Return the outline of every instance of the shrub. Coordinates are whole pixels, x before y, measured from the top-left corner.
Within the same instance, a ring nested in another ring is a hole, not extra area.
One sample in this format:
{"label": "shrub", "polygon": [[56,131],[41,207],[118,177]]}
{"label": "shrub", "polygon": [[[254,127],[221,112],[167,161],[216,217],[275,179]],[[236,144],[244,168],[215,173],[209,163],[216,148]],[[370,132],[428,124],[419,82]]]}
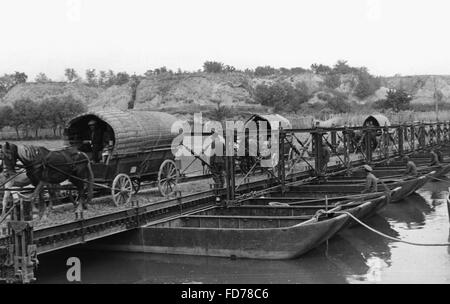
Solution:
{"label": "shrub", "polygon": [[332,72],[332,69],[328,66],[321,64],[312,64],[311,66],[311,70],[316,74],[328,74]]}
{"label": "shrub", "polygon": [[386,99],[377,101],[375,106],[386,109],[391,109],[395,112],[398,112],[402,110],[406,110],[410,108],[410,101],[412,100],[412,96],[408,94],[405,90],[400,89],[396,90],[391,89],[387,92]]}
{"label": "shrub", "polygon": [[222,72],[224,68],[224,64],[219,62],[213,61],[207,61],[203,64],[203,68],[204,72],[209,73],[220,73]]}
{"label": "shrub", "polygon": [[325,86],[331,89],[335,89],[339,87],[341,84],[341,80],[339,75],[335,74],[329,74],[331,75],[326,75],[324,82]]}
{"label": "shrub", "polygon": [[258,66],[255,70],[254,72],[255,76],[260,77],[268,76],[271,75],[275,74],[277,70],[274,68],[270,66]]}
{"label": "shrub", "polygon": [[376,78],[371,75],[365,70],[361,70],[358,74],[358,82],[355,88],[354,95],[361,99],[365,98],[373,94],[380,88],[381,82],[379,78]]}
{"label": "shrub", "polygon": [[308,101],[309,97],[308,87],[303,83],[298,84],[294,87],[288,83],[284,82],[278,82],[271,85],[262,84],[258,85],[255,89],[255,100],[261,104],[267,106],[271,106],[277,111],[281,110],[284,111],[293,111],[295,112],[299,110],[301,105],[307,101]]}

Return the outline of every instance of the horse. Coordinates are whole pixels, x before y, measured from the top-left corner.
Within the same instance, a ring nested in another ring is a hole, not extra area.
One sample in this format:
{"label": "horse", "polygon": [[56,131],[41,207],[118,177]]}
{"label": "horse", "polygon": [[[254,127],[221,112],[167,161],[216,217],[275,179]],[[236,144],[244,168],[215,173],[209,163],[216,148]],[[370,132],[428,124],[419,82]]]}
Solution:
{"label": "horse", "polygon": [[39,219],[46,215],[46,207],[41,195],[42,190],[45,185],[56,185],[68,180],[76,187],[78,194],[76,206],[76,210],[80,211],[80,202],[83,209],[87,209],[86,200],[90,201],[92,197],[93,173],[89,157],[84,153],[72,148],[68,148],[57,151],[51,151],[44,147],[40,146],[25,145],[20,146],[7,142],[1,147],[4,165],[7,170],[14,171],[18,160],[21,162],[26,170],[26,174],[35,189],[31,197],[33,201],[38,197],[39,211]]}

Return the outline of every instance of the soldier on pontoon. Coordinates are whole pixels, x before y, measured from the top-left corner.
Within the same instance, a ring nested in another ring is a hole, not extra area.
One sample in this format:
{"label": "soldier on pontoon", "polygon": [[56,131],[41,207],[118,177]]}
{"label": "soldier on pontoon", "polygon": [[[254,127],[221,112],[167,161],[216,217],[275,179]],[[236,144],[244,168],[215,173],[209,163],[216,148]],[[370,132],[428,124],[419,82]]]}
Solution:
{"label": "soldier on pontoon", "polygon": [[408,157],[410,156],[404,156],[404,158],[403,158],[406,163],[406,170],[405,168],[404,175],[406,175],[417,176],[418,174],[416,164]]}
{"label": "soldier on pontoon", "polygon": [[372,173],[373,169],[368,165],[364,165],[363,167],[364,169],[367,173],[366,177],[366,181],[365,188],[361,193],[374,193],[378,191],[377,182],[378,184],[378,178]]}
{"label": "soldier on pontoon", "polygon": [[440,165],[439,157],[437,153],[436,153],[434,149],[431,149],[430,151],[431,157],[431,161],[430,166],[436,166]]}

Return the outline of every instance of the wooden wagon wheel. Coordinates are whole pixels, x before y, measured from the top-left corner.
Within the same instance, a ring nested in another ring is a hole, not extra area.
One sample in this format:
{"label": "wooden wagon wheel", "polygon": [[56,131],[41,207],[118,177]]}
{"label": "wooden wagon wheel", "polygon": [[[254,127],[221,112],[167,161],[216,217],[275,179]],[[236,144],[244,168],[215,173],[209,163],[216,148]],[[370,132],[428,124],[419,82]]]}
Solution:
{"label": "wooden wagon wheel", "polygon": [[116,176],[113,181],[111,191],[113,200],[116,206],[122,205],[130,202],[132,196],[133,188],[132,182],[129,176],[125,174],[121,173]]}
{"label": "wooden wagon wheel", "polygon": [[165,197],[170,195],[175,192],[179,176],[179,172],[174,161],[170,160],[165,160],[161,165],[159,169],[158,176],[158,187],[161,194]]}
{"label": "wooden wagon wheel", "polygon": [[137,194],[139,192],[141,185],[141,180],[138,178],[134,178],[130,181],[132,181],[132,185],[134,193],[135,194]]}

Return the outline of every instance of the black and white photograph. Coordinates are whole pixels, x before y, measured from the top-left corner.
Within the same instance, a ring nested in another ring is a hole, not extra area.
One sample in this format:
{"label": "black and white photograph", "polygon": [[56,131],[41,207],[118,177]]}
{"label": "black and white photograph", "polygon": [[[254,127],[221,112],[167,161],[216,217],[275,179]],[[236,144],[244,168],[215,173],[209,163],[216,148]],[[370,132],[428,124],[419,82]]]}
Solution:
{"label": "black and white photograph", "polygon": [[177,302],[192,301],[218,303],[279,300],[275,285],[334,284],[450,284],[450,42],[448,38],[450,2],[442,0],[220,0],[0,0],[0,10],[0,285],[85,284],[141,284],[173,286],[170,296]]}

